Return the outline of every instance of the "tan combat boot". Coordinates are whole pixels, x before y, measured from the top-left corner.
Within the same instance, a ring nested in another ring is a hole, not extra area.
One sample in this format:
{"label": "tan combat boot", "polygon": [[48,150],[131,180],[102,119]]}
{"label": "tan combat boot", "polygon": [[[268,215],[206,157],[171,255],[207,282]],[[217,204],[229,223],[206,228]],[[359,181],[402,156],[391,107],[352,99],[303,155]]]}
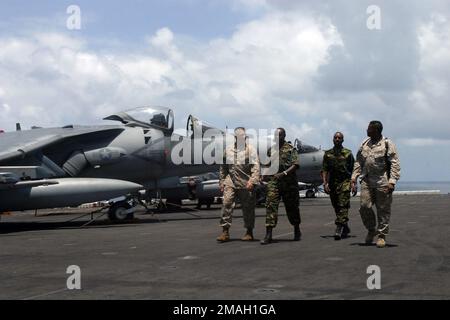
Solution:
{"label": "tan combat boot", "polygon": [[223,231],[221,235],[215,239],[219,242],[226,242],[230,240],[229,232],[229,228],[225,227],[223,227]]}
{"label": "tan combat boot", "polygon": [[253,230],[251,228],[247,228],[246,234],[240,239],[243,241],[253,241],[254,237],[253,239]]}

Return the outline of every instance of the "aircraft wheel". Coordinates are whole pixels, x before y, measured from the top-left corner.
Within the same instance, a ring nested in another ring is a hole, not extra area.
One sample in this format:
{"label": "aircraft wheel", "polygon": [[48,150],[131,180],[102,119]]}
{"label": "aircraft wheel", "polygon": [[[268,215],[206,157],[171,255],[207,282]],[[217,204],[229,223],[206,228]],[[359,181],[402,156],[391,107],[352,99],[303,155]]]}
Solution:
{"label": "aircraft wheel", "polygon": [[202,203],[206,205],[207,209],[210,209],[212,203],[213,205],[214,201],[214,198],[207,198],[203,199]]}
{"label": "aircraft wheel", "polygon": [[130,212],[131,206],[128,202],[124,201],[123,201],[113,204],[110,208],[108,214],[109,219],[113,221],[119,221],[130,220],[134,218],[134,212]]}
{"label": "aircraft wheel", "polygon": [[308,198],[315,198],[316,196],[314,190],[307,190],[305,195],[307,199]]}

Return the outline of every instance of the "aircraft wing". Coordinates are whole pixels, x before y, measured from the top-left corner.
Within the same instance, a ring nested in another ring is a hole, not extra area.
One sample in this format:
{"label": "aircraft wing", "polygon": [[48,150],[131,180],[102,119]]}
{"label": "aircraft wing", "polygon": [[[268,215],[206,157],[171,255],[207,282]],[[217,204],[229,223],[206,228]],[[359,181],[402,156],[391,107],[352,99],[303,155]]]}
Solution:
{"label": "aircraft wing", "polygon": [[43,148],[63,141],[71,138],[88,135],[105,134],[118,134],[125,129],[117,125],[117,127],[102,127],[94,128],[90,127],[82,128],[66,128],[44,129],[39,129],[24,131],[19,131],[7,133],[3,133],[0,137],[0,162],[11,160],[18,158],[23,158],[28,155],[36,152]]}

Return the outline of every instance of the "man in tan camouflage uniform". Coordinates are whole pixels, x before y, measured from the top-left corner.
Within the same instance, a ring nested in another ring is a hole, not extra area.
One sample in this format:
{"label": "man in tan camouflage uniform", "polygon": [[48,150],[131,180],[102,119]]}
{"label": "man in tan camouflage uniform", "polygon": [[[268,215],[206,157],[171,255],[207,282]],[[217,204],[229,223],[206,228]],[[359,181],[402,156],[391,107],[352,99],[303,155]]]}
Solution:
{"label": "man in tan camouflage uniform", "polygon": [[350,205],[351,176],[354,164],[354,158],[351,150],[343,147],[344,135],[340,132],[336,132],[333,137],[334,148],[324,152],[322,174],[324,189],[326,193],[330,195],[330,198],[336,214],[336,219],[335,221],[336,229],[334,237],[336,241],[342,238],[346,238],[350,232],[348,225],[349,218],[348,213]]}
{"label": "man in tan camouflage uniform", "polygon": [[[391,213],[392,195],[397,181],[400,177],[400,164],[395,144],[389,139],[382,135],[383,125],[378,121],[370,121],[367,131],[368,137],[362,144],[358,152],[352,175],[352,193],[356,195],[357,187],[356,187],[358,176],[361,180],[360,213],[363,222],[368,231],[366,239],[366,244],[371,244],[375,236],[379,235],[376,244],[380,248],[385,247],[389,228],[389,222]],[[372,208],[374,204],[378,210],[376,216]]]}
{"label": "man in tan camouflage uniform", "polygon": [[223,229],[222,233],[216,240],[220,242],[225,242],[230,240],[229,229],[232,222],[232,217],[236,196],[240,200],[242,208],[244,221],[244,226],[247,232],[241,240],[245,241],[249,241],[253,240],[253,230],[255,222],[255,210],[256,200],[254,188],[260,181],[260,165],[258,156],[254,147],[247,143],[245,129],[241,127],[235,129],[235,144],[226,148],[224,158],[224,163],[220,168],[219,178],[221,191],[223,192],[223,198],[222,217],[220,221],[220,225]]}

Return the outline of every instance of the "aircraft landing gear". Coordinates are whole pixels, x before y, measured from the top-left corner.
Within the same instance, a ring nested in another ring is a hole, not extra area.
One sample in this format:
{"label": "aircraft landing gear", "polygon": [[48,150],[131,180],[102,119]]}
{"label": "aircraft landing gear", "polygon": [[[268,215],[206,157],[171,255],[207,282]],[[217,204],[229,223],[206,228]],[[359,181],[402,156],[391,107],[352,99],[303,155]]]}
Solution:
{"label": "aircraft landing gear", "polygon": [[166,200],[166,204],[165,204],[167,209],[174,210],[179,210],[182,206],[182,200],[180,199],[173,199],[169,198],[167,199]]}
{"label": "aircraft landing gear", "polygon": [[310,189],[311,190],[307,190],[305,194],[305,197],[308,198],[315,198],[316,196],[315,191]]}
{"label": "aircraft landing gear", "polygon": [[213,196],[212,198],[200,198],[198,199],[198,203],[196,207],[197,209],[201,209],[202,205],[206,205],[206,208],[209,210],[211,206],[211,204],[213,204],[215,200]]}
{"label": "aircraft landing gear", "polygon": [[134,207],[127,201],[120,201],[115,203],[110,207],[108,212],[108,216],[111,221],[119,221],[132,220],[134,217]]}

